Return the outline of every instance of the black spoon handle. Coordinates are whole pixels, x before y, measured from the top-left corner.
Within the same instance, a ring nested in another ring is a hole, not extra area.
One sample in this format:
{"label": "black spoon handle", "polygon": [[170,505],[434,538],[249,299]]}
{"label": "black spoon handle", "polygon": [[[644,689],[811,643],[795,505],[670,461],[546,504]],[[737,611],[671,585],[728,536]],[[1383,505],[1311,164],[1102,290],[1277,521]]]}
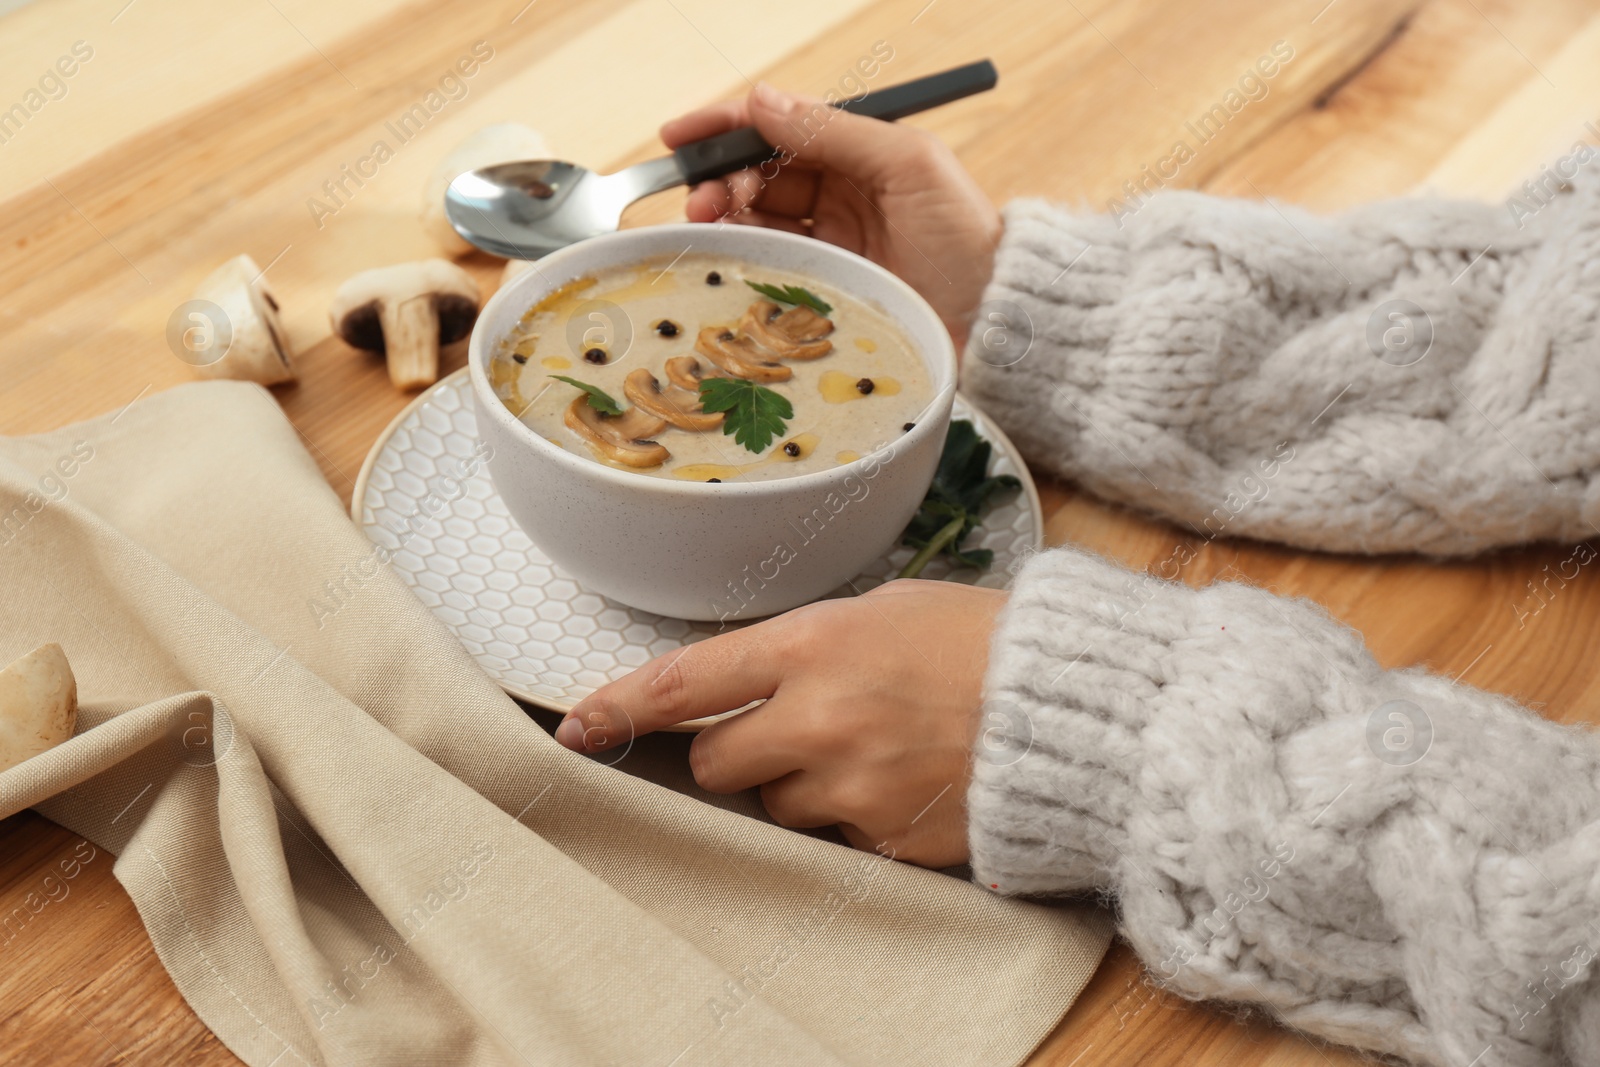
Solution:
{"label": "black spoon handle", "polygon": [[[998,79],[997,71],[989,59],[903,83],[845,100],[836,105],[841,110],[891,122],[995,87]],[[692,184],[766,162],[777,155],[777,150],[765,141],[754,127],[742,127],[703,140],[682,145],[673,153],[684,173],[686,183]]]}

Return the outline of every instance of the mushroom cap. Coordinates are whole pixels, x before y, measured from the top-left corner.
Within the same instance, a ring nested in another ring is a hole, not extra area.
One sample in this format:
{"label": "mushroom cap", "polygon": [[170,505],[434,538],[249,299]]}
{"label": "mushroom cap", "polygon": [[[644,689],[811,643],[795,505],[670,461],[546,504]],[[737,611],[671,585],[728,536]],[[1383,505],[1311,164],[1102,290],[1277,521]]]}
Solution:
{"label": "mushroom cap", "polygon": [[741,333],[752,338],[760,347],[785,360],[809,360],[818,358],[832,351],[833,343],[827,339],[834,329],[833,321],[809,308],[798,306],[783,310],[773,301],[761,300],[752,304],[741,319],[739,329]]}
{"label": "mushroom cap", "polygon": [[386,345],[380,317],[381,307],[420,298],[432,298],[438,320],[440,345],[449,344],[466,336],[477,319],[479,297],[477,284],[467,272],[446,260],[434,258],[365,271],[350,278],[337,291],[329,310],[334,332],[353,347],[384,354]]}
{"label": "mushroom cap", "polygon": [[196,372],[202,377],[250,380],[266,386],[296,379],[276,300],[267,287],[263,273],[250,255],[242,254],[225,262],[204,279],[194,292],[194,299],[210,301],[218,306],[227,318],[232,337],[227,350],[213,363],[195,365]]}
{"label": "mushroom cap", "polygon": [[70,738],[74,732],[77,710],[76,683],[63,650],[57,644],[48,643],[12,663],[0,673],[0,772],[5,770]]}
{"label": "mushroom cap", "polygon": [[627,466],[638,468],[649,468],[659,466],[670,458],[670,452],[652,437],[666,428],[667,422],[637,408],[631,408],[619,416],[604,416],[591,406],[586,395],[578,395],[568,408],[564,420],[567,426],[584,438],[602,456]]}
{"label": "mushroom cap", "polygon": [[758,382],[777,382],[789,380],[793,374],[792,369],[767,358],[768,354],[757,347],[751,338],[738,335],[719,326],[702,328],[697,337],[695,349],[730,376]]}
{"label": "mushroom cap", "polygon": [[482,128],[470,134],[445,156],[430,174],[423,187],[420,216],[424,230],[447,255],[462,255],[472,250],[473,246],[460,237],[449,223],[444,206],[445,193],[451,181],[461,173],[505,162],[547,158],[550,151],[542,135],[528,126],[518,123],[499,123]]}
{"label": "mushroom cap", "polygon": [[624,380],[624,395],[634,406],[634,410],[645,412],[677,428],[695,432],[702,432],[720,428],[725,420],[724,412],[702,412],[699,393],[671,383],[664,389],[658,379],[646,368],[637,368],[629,373]]}
{"label": "mushroom cap", "polygon": [[706,379],[727,376],[724,372],[713,366],[703,363],[696,356],[686,355],[667,359],[664,366],[666,376],[671,383],[681,388],[698,393],[700,382]]}
{"label": "mushroom cap", "polygon": [[835,325],[831,319],[806,306],[798,305],[785,310],[769,321],[776,331],[793,343],[803,343],[817,341],[834,333]]}

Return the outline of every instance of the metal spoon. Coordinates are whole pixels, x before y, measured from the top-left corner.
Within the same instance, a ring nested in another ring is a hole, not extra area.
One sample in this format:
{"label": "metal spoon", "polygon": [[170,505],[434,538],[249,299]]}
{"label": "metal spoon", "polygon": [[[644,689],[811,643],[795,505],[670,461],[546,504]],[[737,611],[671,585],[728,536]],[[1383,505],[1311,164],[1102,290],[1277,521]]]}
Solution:
{"label": "metal spoon", "polygon": [[[751,126],[680,146],[673,154],[602,176],[570,162],[545,160],[504,163],[460,174],[446,191],[446,214],[452,226],[464,239],[483,250],[509,258],[536,259],[559,248],[618,228],[623,210],[635,200],[682,184],[692,184],[766,162],[778,154]],[[837,105],[840,109],[890,122],[995,87],[998,75],[991,61],[985,60],[846,100]]]}

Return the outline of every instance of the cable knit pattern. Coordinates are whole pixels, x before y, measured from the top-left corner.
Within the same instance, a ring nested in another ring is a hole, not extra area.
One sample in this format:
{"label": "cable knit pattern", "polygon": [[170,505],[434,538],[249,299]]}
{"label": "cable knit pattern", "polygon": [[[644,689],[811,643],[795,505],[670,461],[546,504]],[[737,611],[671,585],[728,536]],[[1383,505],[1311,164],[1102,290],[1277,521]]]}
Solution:
{"label": "cable knit pattern", "polygon": [[[1166,515],[1206,536],[1245,535],[1324,550],[1461,554],[1533,539],[1575,541],[1594,534],[1600,519],[1600,182],[1588,182],[1517,226],[1504,206],[1416,199],[1373,205],[1329,219],[1291,208],[1180,192],[1159,194],[1123,224],[1030,200],[1011,204],[993,281],[966,358],[964,387],[1036,462],[1104,496]],[[1395,300],[1410,301],[1424,313],[1391,317]]]}
{"label": "cable knit pattern", "polygon": [[1501,697],[1416,671],[1383,672],[1354,633],[1311,605],[1229,582],[1198,590],[1135,574],[1072,549],[1036,556],[1020,574],[992,651],[986,708],[993,725],[980,741],[969,803],[974,877],[1006,894],[1051,894],[1097,890],[1116,894],[1124,933],[1158,979],[1179,994],[1260,1004],[1291,1025],[1332,1040],[1438,1067],[1600,1065],[1600,748],[1594,734],[1545,722]]}

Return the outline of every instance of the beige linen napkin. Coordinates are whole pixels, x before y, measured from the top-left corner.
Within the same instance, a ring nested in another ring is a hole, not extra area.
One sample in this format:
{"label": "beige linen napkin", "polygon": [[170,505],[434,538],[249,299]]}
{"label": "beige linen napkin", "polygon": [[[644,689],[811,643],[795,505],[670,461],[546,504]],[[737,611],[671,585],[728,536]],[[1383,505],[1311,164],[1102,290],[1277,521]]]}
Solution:
{"label": "beige linen napkin", "polygon": [[1109,938],[1101,915],[997,899],[962,881],[862,854],[717,807],[565,751],[479,671],[455,640],[386,569],[352,591],[334,617],[310,608],[327,582],[371,553],[269,394],[252,385],[215,381],[148,397],[121,413],[35,437],[0,440],[0,663],[51,640],[62,644],[78,677],[82,704],[78,737],[0,776],[0,816],[31,806],[109,850],[164,964],[198,1015],[251,1067],[271,1065],[1013,1064],[1050,1030],[1092,972]]}

